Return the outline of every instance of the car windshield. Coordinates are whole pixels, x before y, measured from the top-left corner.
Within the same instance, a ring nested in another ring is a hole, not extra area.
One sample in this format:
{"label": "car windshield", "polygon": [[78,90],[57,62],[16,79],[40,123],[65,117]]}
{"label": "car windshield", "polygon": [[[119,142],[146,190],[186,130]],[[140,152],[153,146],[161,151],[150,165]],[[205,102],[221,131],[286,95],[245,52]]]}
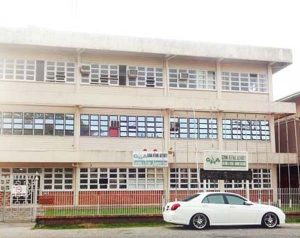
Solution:
{"label": "car windshield", "polygon": [[199,196],[201,194],[195,194],[191,196],[189,196],[187,197],[181,200],[181,201],[186,202],[191,200]]}

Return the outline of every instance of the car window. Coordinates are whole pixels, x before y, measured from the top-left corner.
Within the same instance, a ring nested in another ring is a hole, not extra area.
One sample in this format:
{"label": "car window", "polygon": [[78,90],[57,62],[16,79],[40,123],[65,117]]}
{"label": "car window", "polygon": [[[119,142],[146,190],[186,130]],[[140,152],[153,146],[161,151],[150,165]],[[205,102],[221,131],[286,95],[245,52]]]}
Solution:
{"label": "car window", "polygon": [[231,195],[226,195],[227,200],[229,204],[236,205],[244,205],[245,200],[237,196]]}
{"label": "car window", "polygon": [[221,195],[209,195],[203,199],[202,203],[220,204],[225,204],[225,202],[223,196],[224,195],[219,194]]}
{"label": "car window", "polygon": [[185,201],[186,202],[191,200],[199,196],[201,194],[194,194],[194,195],[187,197],[181,200],[181,201]]}

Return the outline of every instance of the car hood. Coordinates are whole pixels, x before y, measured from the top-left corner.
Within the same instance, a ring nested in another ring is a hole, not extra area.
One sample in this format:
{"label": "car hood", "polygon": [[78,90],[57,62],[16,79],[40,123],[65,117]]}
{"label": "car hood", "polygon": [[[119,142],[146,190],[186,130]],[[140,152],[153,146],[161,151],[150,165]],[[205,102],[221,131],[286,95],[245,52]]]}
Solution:
{"label": "car hood", "polygon": [[271,211],[279,211],[283,212],[282,211],[280,208],[270,205],[263,204],[253,203],[253,207],[254,206],[259,209]]}

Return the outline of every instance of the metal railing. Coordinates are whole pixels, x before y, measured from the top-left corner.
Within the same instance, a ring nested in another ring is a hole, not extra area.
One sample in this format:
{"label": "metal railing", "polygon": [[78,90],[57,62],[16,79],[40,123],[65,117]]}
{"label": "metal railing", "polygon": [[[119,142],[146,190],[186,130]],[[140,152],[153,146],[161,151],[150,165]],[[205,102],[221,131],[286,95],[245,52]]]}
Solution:
{"label": "metal railing", "polygon": [[38,215],[41,216],[51,217],[66,216],[126,216],[149,215],[161,215],[164,202],[163,190],[154,190],[152,191],[81,191],[78,195],[77,201],[74,201],[73,193],[64,194],[63,192],[53,192],[42,194],[39,198],[39,204]]}
{"label": "metal railing", "polygon": [[[40,192],[37,197],[36,216],[49,217],[94,216],[148,216],[161,215],[166,202],[165,195],[163,190],[119,190],[117,191],[80,191],[76,197],[73,191]],[[232,192],[247,197],[252,201],[257,203],[273,205],[279,207],[286,213],[296,212],[300,212],[300,188],[279,188],[275,189],[254,189],[247,191],[244,189],[226,189],[225,192]],[[201,190],[170,190],[170,201],[180,200],[197,192],[204,192]],[[4,212],[9,210],[8,208],[17,206],[13,204],[9,204],[9,192],[5,194],[4,200],[4,194],[0,192],[0,211]],[[218,190],[208,190],[211,191],[220,191]],[[20,207],[25,205],[19,204]],[[3,204],[6,204],[4,208]]]}

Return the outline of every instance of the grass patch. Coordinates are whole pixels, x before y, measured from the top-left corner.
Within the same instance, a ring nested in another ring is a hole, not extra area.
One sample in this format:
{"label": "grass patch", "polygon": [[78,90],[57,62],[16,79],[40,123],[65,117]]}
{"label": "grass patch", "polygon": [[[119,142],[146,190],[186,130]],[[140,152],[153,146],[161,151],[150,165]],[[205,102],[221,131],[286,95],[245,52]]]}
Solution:
{"label": "grass patch", "polygon": [[300,205],[295,205],[297,206],[293,205],[290,209],[288,206],[286,206],[283,208],[282,209],[285,213],[288,212],[300,212]]}
{"label": "grass patch", "polygon": [[34,225],[36,226],[32,229],[57,229],[55,230],[64,229],[78,229],[97,228],[121,228],[140,227],[149,227],[164,226],[171,225],[163,221],[149,221],[131,222],[129,221],[127,222],[126,222],[106,223],[95,223],[97,224],[91,223],[76,224],[68,225]]}
{"label": "grass patch", "polygon": [[161,207],[129,207],[125,208],[98,208],[100,209],[94,208],[75,208],[67,209],[53,208],[49,208],[44,210],[44,216],[47,217],[73,216],[99,216],[120,215],[127,215],[131,216],[136,215],[160,215],[162,212]]}
{"label": "grass patch", "polygon": [[286,222],[287,223],[300,223],[300,217],[287,217]]}

